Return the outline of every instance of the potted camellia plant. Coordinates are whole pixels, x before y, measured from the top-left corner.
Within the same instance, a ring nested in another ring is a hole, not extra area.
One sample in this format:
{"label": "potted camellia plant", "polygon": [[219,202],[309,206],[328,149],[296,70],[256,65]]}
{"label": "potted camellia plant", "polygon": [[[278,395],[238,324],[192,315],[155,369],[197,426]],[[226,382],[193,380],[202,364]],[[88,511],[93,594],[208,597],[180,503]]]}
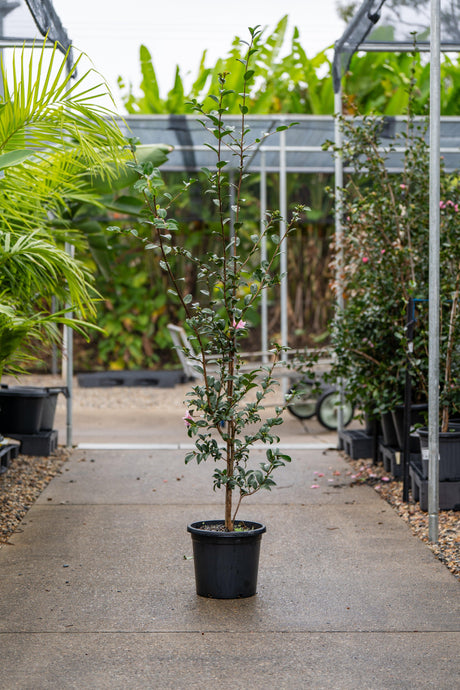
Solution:
{"label": "potted camellia plant", "polygon": [[[354,111],[354,117],[340,118],[345,140],[341,153],[352,170],[342,191],[341,205],[344,221],[343,253],[337,251],[336,258],[344,266],[335,265],[336,274],[340,276],[344,305],[333,324],[332,337],[336,357],[331,375],[346,382],[346,395],[367,417],[381,424],[384,446],[403,448],[393,422],[393,412],[403,405],[407,359],[406,320],[407,304],[411,298],[423,296],[428,276],[428,233],[425,214],[428,209],[427,193],[428,163],[423,122],[420,129],[409,111],[405,128],[398,137],[405,145],[401,174],[392,174],[388,169],[388,161],[396,145],[384,146],[381,141],[385,131],[385,119],[375,117],[361,117]],[[414,398],[413,405],[426,402],[426,391],[418,375],[423,365],[420,361],[420,366],[412,371]],[[417,345],[421,338],[421,330],[416,330]]]}
{"label": "potted camellia plant", "polygon": [[[248,237],[249,230],[244,221],[243,181],[245,164],[250,152],[247,119],[250,85],[255,75],[250,63],[257,50],[258,28],[250,29],[250,38],[244,60],[239,60],[237,66],[241,73],[240,102],[241,119],[238,131],[225,123],[226,99],[236,93],[226,87],[228,74],[219,74],[218,92],[209,96],[211,111],[195,101],[191,105],[214,140],[211,146],[216,156],[215,170],[205,170],[207,193],[211,195],[216,209],[215,249],[200,257],[175,244],[178,226],[170,210],[173,199],[165,192],[159,171],[151,165],[134,165],[140,176],[137,186],[144,194],[146,202],[146,221],[153,230],[154,241],[144,239],[146,248],[160,253],[162,267],[169,275],[171,298],[180,301],[186,314],[186,327],[197,352],[196,368],[201,377],[187,395],[184,419],[189,436],[195,440],[194,448],[185,456],[185,463],[214,461],[213,488],[224,492],[224,511],[220,518],[200,520],[189,525],[194,549],[196,588],[199,595],[220,598],[248,597],[256,593],[258,564],[261,536],[266,530],[265,525],[238,517],[241,501],[263,489],[271,489],[274,484],[273,473],[291,459],[276,447],[279,439],[274,430],[282,421],[282,407],[276,407],[274,415],[267,418],[262,414],[264,401],[275,385],[274,370],[282,348],[274,347],[271,363],[248,370],[242,365],[241,346],[248,329],[251,311],[257,303],[262,291],[279,283],[274,268],[280,244],[279,229],[280,216],[276,212],[267,215],[266,231],[272,242],[271,258],[259,264],[261,235]],[[200,286],[200,300],[185,292],[182,276],[176,270],[179,258],[194,267]],[[265,460],[255,467],[251,465],[250,451],[256,442],[267,444]],[[286,234],[297,223],[303,208],[297,208],[287,226]],[[231,166],[237,167],[231,183],[227,172]],[[234,194],[233,209],[229,200]]]}
{"label": "potted camellia plant", "polygon": [[[459,301],[460,291],[460,207],[457,202],[460,189],[460,180],[458,175],[454,175],[444,180],[440,205],[440,264],[441,326],[440,349],[440,415],[439,438],[439,481],[460,481],[460,351],[459,347],[460,323]],[[428,429],[422,426],[418,431],[421,447],[423,476],[428,476],[429,453],[428,448]]]}
{"label": "potted camellia plant", "polygon": [[[333,340],[336,358],[332,374],[347,382],[346,394],[372,417],[385,419],[392,412],[399,447],[402,449],[405,377],[409,359],[412,391],[410,425],[420,424],[426,416],[429,391],[428,378],[428,359],[429,189],[429,149],[426,140],[426,123],[414,120],[410,98],[406,129],[398,136],[405,144],[402,172],[395,175],[388,170],[388,158],[394,154],[395,146],[383,147],[381,142],[386,126],[382,118],[341,118],[345,141],[342,154],[353,170],[343,190],[342,210],[344,218],[343,266],[340,272],[345,304],[334,325]],[[458,334],[460,327],[458,303],[460,279],[460,249],[459,174],[441,171],[441,194],[440,295],[441,299],[440,378],[440,444],[441,450],[440,479],[460,479],[460,469],[451,470],[455,456],[460,465],[460,451],[455,449],[456,426],[453,420],[460,407]],[[407,314],[409,303],[417,305],[410,319],[413,337],[409,343]],[[452,460],[443,465],[444,440],[448,444]],[[428,430],[421,429],[422,451],[427,443]]]}

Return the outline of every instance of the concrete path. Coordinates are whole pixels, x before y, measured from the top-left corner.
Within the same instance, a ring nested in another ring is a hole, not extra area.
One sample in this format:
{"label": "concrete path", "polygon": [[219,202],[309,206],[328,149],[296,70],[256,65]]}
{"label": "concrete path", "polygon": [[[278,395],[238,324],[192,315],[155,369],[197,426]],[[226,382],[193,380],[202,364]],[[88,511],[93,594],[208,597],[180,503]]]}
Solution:
{"label": "concrete path", "polygon": [[278,473],[278,487],[249,499],[240,517],[263,521],[268,527],[262,541],[258,594],[250,599],[233,601],[208,600],[195,596],[191,542],[185,525],[195,520],[222,516],[221,496],[211,490],[212,466],[184,466],[181,450],[75,450],[60,476],[56,476],[27,515],[9,546],[0,550],[0,624],[1,686],[4,690],[131,689],[189,690],[356,689],[458,690],[460,686],[460,632],[458,582],[370,487],[349,487],[349,467],[335,451],[294,450],[292,464]]}

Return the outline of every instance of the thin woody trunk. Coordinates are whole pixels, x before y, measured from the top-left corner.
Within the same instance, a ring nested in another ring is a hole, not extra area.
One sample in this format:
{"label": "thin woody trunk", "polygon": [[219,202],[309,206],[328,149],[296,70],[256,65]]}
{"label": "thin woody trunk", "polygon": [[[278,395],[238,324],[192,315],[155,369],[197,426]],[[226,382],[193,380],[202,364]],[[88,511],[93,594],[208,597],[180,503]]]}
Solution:
{"label": "thin woody trunk", "polygon": [[[456,285],[455,292],[453,296],[452,305],[450,315],[449,329],[447,345],[444,382],[445,387],[450,389],[452,382],[452,357],[454,341],[455,325],[457,314],[459,294],[460,284],[460,274],[458,274],[456,278]],[[442,409],[441,432],[444,433],[448,431],[449,417],[449,407],[447,402]]]}
{"label": "thin woody trunk", "polygon": [[[234,466],[234,434],[235,432],[233,419],[229,419],[228,424],[227,455],[227,479],[229,479],[233,476]],[[225,528],[229,531],[233,531],[232,506],[233,491],[231,486],[228,482],[226,485],[225,502]],[[229,377],[230,379],[227,383],[227,398],[231,406],[232,403],[233,391],[234,358],[232,354],[229,364]]]}

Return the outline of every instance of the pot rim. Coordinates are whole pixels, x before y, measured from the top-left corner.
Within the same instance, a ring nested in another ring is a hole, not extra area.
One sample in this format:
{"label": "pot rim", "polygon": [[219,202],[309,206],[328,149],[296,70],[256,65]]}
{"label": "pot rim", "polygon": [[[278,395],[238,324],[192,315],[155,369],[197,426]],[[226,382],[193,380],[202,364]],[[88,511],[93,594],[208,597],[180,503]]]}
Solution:
{"label": "pot rim", "polygon": [[[453,422],[448,425],[451,429],[446,432],[441,432],[439,429],[439,437],[443,438],[450,437],[454,435],[460,435],[460,423],[456,422]],[[420,436],[427,437],[429,432],[428,427],[422,427],[417,429],[416,433]]]}
{"label": "pot rim", "polygon": [[213,519],[211,520],[202,520],[196,521],[187,525],[187,531],[194,535],[198,535],[203,538],[216,538],[216,537],[225,539],[238,537],[239,538],[249,538],[266,532],[266,526],[262,523],[249,520],[237,519],[236,522],[243,523],[250,527],[250,529],[246,531],[236,531],[230,532],[216,531],[204,529],[200,529],[200,525],[223,524],[225,520],[219,519]]}

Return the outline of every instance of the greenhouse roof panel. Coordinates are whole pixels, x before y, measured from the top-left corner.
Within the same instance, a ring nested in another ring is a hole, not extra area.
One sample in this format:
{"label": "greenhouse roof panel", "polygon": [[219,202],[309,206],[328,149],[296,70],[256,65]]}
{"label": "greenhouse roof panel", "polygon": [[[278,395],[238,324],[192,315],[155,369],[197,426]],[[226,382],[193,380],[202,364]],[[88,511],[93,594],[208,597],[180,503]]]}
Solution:
{"label": "greenhouse roof panel", "polygon": [[[307,173],[334,172],[334,158],[332,152],[322,150],[325,142],[334,140],[334,118],[330,116],[306,116],[285,115],[281,116],[249,116],[246,121],[251,130],[250,139],[263,139],[263,134],[270,131],[274,133],[259,144],[255,143],[246,160],[247,172],[259,172],[262,168],[269,172],[278,172],[285,166],[286,172],[302,172]],[[162,143],[172,145],[174,149],[161,169],[180,171],[195,172],[204,167],[215,169],[216,155],[206,144],[215,145],[216,139],[197,121],[195,116],[136,115],[124,117],[130,131],[130,136],[138,137],[142,144]],[[460,118],[441,118],[441,153],[444,157],[447,170],[460,169]],[[395,171],[401,169],[403,140],[395,139],[396,135],[405,131],[408,126],[404,117],[387,117],[382,119],[381,144],[386,148],[395,143],[399,151],[388,158],[388,168]],[[239,161],[228,151],[224,158],[236,169]],[[240,118],[228,116],[225,121],[237,129],[240,125]],[[281,133],[275,131],[277,127],[294,122],[299,123]],[[418,122],[423,129],[425,120],[418,117]]]}

